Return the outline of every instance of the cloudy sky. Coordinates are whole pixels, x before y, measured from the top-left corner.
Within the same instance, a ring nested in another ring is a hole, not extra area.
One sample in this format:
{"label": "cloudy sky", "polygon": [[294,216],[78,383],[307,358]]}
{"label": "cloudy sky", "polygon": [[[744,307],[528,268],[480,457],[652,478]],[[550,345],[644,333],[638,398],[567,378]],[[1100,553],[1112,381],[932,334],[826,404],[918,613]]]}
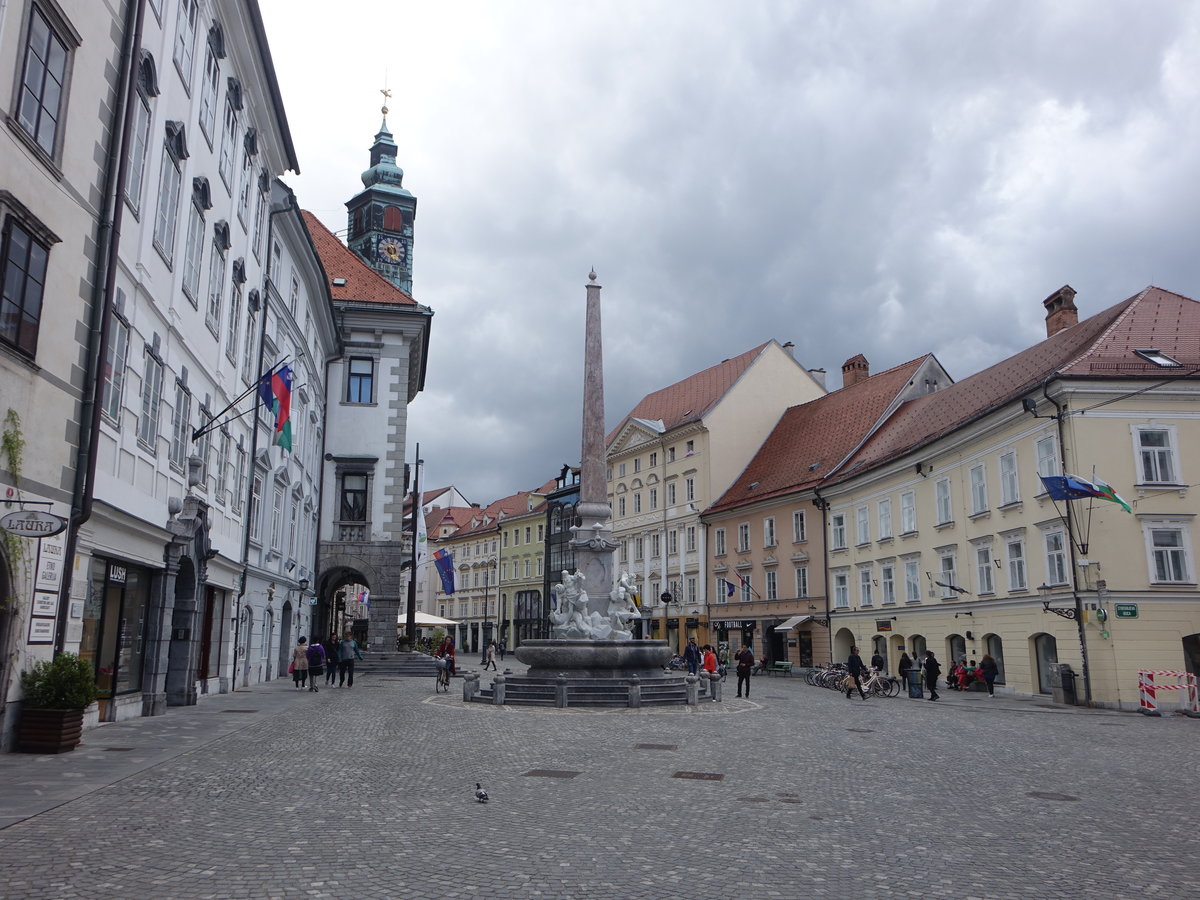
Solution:
{"label": "cloudy sky", "polygon": [[287,177],[303,204],[335,232],[346,228],[344,202],[360,188],[386,82],[393,92],[388,119],[408,188],[418,197],[413,295],[435,311],[426,391],[410,407],[409,450],[420,441],[427,487],[455,484],[475,503],[534,487],[579,458],[586,273],[594,266],[603,290],[607,427],[612,427],[642,396],[772,338],[793,342],[804,366],[829,370],[829,388],[839,387],[842,362],[862,351],[875,372],[931,351],[958,380],[1045,337],[1042,298],[1069,282],[1085,317],[1152,284],[1200,297],[1200,4],[1176,2],[789,2],[658,0],[454,2],[339,0],[337,18],[318,0],[260,0],[303,174]]}

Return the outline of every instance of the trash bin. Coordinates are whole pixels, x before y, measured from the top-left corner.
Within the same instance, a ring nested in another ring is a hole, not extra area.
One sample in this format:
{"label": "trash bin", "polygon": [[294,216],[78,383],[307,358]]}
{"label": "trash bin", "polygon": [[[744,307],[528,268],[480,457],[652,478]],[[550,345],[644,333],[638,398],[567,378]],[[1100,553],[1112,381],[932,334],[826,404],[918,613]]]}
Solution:
{"label": "trash bin", "polygon": [[1077,705],[1077,698],[1075,686],[1075,674],[1068,663],[1052,663],[1048,667],[1052,697],[1055,703],[1067,705]]}
{"label": "trash bin", "polygon": [[910,698],[916,699],[920,699],[924,697],[921,682],[921,674],[920,669],[914,666],[913,668],[909,669],[907,673],[908,687],[908,694]]}

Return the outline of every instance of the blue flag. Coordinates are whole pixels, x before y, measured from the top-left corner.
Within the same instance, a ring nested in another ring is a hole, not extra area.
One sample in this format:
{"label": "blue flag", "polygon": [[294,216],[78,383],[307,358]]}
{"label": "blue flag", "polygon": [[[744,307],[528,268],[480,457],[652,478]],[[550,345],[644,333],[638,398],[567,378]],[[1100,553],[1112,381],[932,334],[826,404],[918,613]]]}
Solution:
{"label": "blue flag", "polygon": [[433,553],[434,562],[442,583],[444,593],[449,594],[455,593],[455,581],[452,554],[444,549],[439,549]]}

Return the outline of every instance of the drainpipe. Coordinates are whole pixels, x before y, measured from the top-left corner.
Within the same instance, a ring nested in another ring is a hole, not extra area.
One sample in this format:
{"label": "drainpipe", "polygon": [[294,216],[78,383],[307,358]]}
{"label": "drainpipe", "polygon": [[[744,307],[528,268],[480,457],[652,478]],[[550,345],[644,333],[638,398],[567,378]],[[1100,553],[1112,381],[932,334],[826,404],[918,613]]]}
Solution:
{"label": "drainpipe", "polygon": [[[1071,502],[1065,501],[1071,567],[1069,575],[1071,591],[1074,604],[1074,615],[1081,652],[1081,665],[1085,696],[1085,704],[1090,707],[1093,703],[1090,676],[1089,659],[1081,598],[1078,592],[1076,579],[1077,563],[1074,523]],[[1054,417],[1057,427],[1057,434],[1061,463],[1065,474],[1066,467],[1065,430],[1066,406],[1061,404],[1048,393],[1049,378],[1042,385],[1043,396],[1057,409]]]}
{"label": "drainpipe", "polygon": [[826,544],[828,537],[827,513],[830,505],[828,501],[820,495],[819,488],[814,488],[814,495],[813,504],[821,511],[822,517],[821,521],[823,557],[822,561],[825,590],[825,619],[827,626],[830,660],[833,660],[833,646],[832,625],[830,601],[830,589],[828,555]]}
{"label": "drainpipe", "polygon": [[[103,274],[102,282],[98,279],[93,288],[88,361],[81,393],[80,439],[76,456],[74,494],[64,556],[69,567],[60,589],[54,646],[54,656],[63,652],[79,530],[92,516],[102,408],[97,395],[101,386],[100,372],[109,348],[111,311],[116,288],[119,248],[128,170],[128,147],[134,124],[136,82],[134,56],[142,38],[145,0],[137,0],[126,7],[117,105],[106,151],[105,193],[100,208],[102,216],[96,242],[99,252],[96,268],[97,275]],[[114,126],[118,120],[122,123],[119,129]]]}

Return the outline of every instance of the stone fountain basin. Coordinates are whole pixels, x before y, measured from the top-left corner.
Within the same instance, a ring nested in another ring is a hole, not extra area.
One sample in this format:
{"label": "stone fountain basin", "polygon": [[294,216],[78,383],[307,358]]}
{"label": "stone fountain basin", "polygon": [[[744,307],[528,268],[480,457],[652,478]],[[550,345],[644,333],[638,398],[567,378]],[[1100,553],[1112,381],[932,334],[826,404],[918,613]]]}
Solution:
{"label": "stone fountain basin", "polygon": [[528,675],[534,677],[551,677],[560,673],[577,677],[625,679],[636,673],[641,676],[662,676],[662,668],[674,655],[666,641],[642,640],[608,641],[547,639],[524,641],[515,651],[516,658],[530,667]]}

